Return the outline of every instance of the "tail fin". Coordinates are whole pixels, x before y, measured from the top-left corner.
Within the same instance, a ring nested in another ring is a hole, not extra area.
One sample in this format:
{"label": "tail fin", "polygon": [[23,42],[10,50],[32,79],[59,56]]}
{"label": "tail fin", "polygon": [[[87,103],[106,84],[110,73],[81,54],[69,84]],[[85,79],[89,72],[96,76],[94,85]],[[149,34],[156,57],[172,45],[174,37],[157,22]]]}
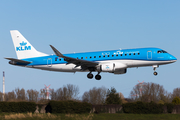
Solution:
{"label": "tail fin", "polygon": [[18,59],[32,58],[35,57],[47,56],[47,54],[42,53],[36,50],[24,37],[19,31],[15,30],[12,30],[10,31],[11,35],[14,45],[15,49]]}

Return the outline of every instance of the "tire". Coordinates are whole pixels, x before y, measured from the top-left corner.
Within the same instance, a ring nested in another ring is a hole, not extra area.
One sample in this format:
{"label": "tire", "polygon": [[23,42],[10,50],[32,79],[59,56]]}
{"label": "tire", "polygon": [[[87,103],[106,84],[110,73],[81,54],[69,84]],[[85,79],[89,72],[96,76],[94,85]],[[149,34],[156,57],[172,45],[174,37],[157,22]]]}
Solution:
{"label": "tire", "polygon": [[89,73],[88,75],[87,73],[87,78],[92,79],[93,78],[93,74]]}
{"label": "tire", "polygon": [[100,80],[101,79],[101,75],[96,75],[95,78],[96,80]]}
{"label": "tire", "polygon": [[159,74],[156,72],[152,73],[156,76]]}

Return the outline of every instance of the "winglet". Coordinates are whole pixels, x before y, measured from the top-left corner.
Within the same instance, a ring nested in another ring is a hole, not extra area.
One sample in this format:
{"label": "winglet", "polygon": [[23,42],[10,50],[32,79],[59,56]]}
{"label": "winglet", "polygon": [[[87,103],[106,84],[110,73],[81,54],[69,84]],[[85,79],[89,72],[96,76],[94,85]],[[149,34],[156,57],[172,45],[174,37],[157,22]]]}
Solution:
{"label": "winglet", "polygon": [[60,57],[64,57],[64,55],[59,52],[56,48],[51,45],[50,46],[56,55]]}

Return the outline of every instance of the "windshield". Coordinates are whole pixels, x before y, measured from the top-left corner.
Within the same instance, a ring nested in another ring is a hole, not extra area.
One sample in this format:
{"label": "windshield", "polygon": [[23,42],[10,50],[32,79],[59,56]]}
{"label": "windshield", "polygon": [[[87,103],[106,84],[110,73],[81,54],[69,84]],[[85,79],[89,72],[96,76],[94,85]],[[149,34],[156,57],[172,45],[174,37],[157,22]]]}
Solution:
{"label": "windshield", "polygon": [[162,50],[158,50],[157,53],[168,53],[166,51]]}

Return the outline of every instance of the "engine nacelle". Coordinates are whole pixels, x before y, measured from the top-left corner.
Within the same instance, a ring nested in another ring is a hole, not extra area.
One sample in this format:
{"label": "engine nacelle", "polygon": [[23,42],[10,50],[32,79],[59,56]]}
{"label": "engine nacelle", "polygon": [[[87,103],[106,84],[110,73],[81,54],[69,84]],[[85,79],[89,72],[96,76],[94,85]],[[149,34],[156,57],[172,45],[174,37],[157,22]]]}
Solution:
{"label": "engine nacelle", "polygon": [[97,67],[97,71],[108,72],[116,74],[121,74],[126,73],[126,71],[127,65],[126,65],[122,63],[115,62],[113,63],[107,63],[101,64],[101,65]]}
{"label": "engine nacelle", "polygon": [[125,74],[127,71],[127,69],[119,69],[119,70],[114,72],[114,74]]}

